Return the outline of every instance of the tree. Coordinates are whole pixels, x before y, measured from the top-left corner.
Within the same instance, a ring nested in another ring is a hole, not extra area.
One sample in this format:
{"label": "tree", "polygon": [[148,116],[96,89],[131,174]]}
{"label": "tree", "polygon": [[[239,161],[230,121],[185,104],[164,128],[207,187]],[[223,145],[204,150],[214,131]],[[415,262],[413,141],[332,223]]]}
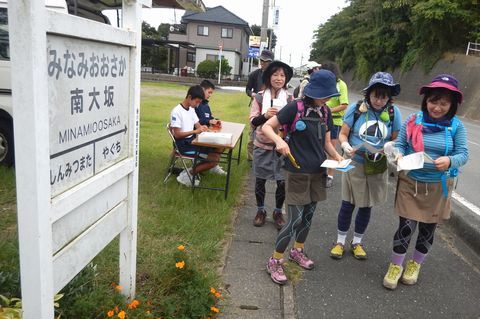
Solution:
{"label": "tree", "polygon": [[[218,61],[207,60],[203,60],[197,67],[197,71],[196,69],[198,76],[206,78],[216,78],[218,75],[219,68],[218,70],[219,65]],[[222,59],[221,62],[221,74],[224,75],[230,75],[231,70],[232,68],[230,67],[227,59]]]}
{"label": "tree", "polygon": [[332,17],[315,31],[310,58],[320,62],[325,59],[334,60],[340,65],[343,71],[354,70],[357,77],[366,78],[376,71],[383,70],[392,70],[398,67],[405,71],[417,63],[421,63],[428,71],[446,51],[458,51],[463,52],[468,41],[473,41],[480,38],[480,12],[476,1],[462,0],[351,0],[349,5]]}

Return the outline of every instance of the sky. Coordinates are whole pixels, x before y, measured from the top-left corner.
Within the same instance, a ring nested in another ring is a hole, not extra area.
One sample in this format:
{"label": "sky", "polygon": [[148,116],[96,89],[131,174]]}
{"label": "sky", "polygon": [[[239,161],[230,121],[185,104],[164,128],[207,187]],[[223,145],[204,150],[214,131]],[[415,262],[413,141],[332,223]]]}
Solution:
{"label": "sky", "polygon": [[[313,41],[313,35],[318,26],[324,23],[333,15],[338,12],[344,7],[348,5],[347,1],[343,0],[270,0],[270,5],[280,6],[279,27],[274,31],[277,36],[277,43],[275,53],[275,58],[283,61],[295,67],[299,66],[309,60],[310,47]],[[263,0],[202,0],[206,7],[213,7],[221,5],[241,18],[249,23],[249,25],[261,25],[262,16]],[[143,9],[143,20],[156,27],[161,23],[179,23],[184,12],[183,10],[164,9]],[[269,19],[271,25],[272,19],[272,10],[270,10]]]}

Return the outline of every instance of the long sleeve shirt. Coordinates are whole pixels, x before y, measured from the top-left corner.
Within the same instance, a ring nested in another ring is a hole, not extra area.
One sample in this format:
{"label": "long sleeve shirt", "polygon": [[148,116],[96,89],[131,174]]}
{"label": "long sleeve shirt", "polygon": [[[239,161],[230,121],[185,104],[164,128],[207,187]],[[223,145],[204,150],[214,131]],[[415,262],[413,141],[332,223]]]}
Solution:
{"label": "long sleeve shirt", "polygon": [[[458,168],[466,163],[469,156],[469,152],[467,142],[467,133],[464,124],[459,120],[458,126],[453,137],[450,130],[431,133],[423,133],[424,150],[433,160],[445,155],[446,146],[448,146],[447,156],[450,158],[451,168]],[[407,175],[414,179],[423,182],[439,182],[444,172],[438,171],[433,163],[425,163],[423,169],[412,170]],[[396,146],[403,155],[407,155],[415,152],[411,144],[407,139],[406,131],[409,118],[403,124],[396,141]]]}

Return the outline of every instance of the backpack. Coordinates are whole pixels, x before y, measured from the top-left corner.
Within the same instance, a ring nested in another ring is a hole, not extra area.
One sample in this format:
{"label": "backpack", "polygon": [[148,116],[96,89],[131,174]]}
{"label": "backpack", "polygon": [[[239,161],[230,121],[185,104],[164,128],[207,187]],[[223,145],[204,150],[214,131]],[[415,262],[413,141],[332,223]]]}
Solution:
{"label": "backpack", "polygon": [[[359,109],[361,104],[363,103],[363,100],[359,100],[356,105],[353,117],[353,121],[349,134],[348,138],[350,138],[351,133],[352,134],[354,126],[356,122],[362,113]],[[393,125],[393,123],[395,116],[395,112],[393,104],[389,103],[387,106],[387,110],[389,117],[389,125]]]}
{"label": "backpack", "polygon": [[[448,196],[447,177],[454,177],[452,178],[458,177],[459,173],[458,168],[454,168],[450,167],[448,170],[444,171],[441,177],[442,191],[445,198],[449,197]],[[452,119],[451,125],[448,127],[443,127],[448,131],[449,131],[452,138],[452,142],[455,143],[455,139],[454,139],[460,120],[455,115]],[[423,112],[419,112],[415,113],[415,124],[420,124],[429,126],[423,120]],[[447,156],[448,154],[448,143],[446,142],[445,152],[444,155]],[[428,124],[434,126],[436,124]]]}
{"label": "backpack", "polygon": [[[299,119],[303,117],[305,112],[305,108],[304,103],[302,99],[296,99],[297,111],[294,119],[290,125],[286,124],[282,125],[282,129],[284,138],[287,142],[288,141],[291,133],[295,132],[296,128],[296,125]],[[325,106],[321,106],[321,110],[323,110],[324,118],[325,123],[328,123],[328,112],[329,111],[325,112]]]}
{"label": "backpack", "polygon": [[309,78],[305,77],[296,88],[294,89],[293,94],[294,98],[298,98],[299,93],[301,84],[303,81],[303,80],[307,80],[309,83]]}
{"label": "backpack", "polygon": [[[362,104],[363,100],[359,100],[356,105],[355,111],[354,114],[354,118],[352,126],[352,128],[354,127],[355,123],[358,119],[360,117],[361,113],[359,109],[361,104]],[[389,116],[390,125],[392,125],[393,124],[394,118],[395,113],[393,104],[389,103],[387,107],[387,111]]]}

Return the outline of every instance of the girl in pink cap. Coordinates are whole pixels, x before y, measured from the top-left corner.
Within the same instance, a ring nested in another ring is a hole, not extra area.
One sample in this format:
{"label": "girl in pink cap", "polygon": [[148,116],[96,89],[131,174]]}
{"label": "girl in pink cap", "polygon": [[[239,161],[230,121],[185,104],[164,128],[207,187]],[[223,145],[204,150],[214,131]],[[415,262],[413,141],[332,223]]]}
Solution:
{"label": "girl in pink cap", "polygon": [[[398,149],[399,157],[417,152],[425,152],[425,163],[423,168],[400,173],[398,178],[395,203],[395,211],[399,216],[399,225],[393,239],[393,250],[388,271],[384,278],[383,285],[389,289],[395,289],[399,279],[406,285],[414,285],[417,281],[420,269],[434,240],[434,233],[438,223],[450,218],[450,202],[454,180],[458,173],[458,168],[466,163],[468,159],[467,132],[464,125],[455,115],[463,99],[463,95],[458,86],[458,81],[452,75],[442,74],[435,77],[430,84],[424,86],[419,90],[423,97],[420,112],[411,115],[403,125],[394,146]],[[418,225],[419,230],[412,259],[407,262],[404,271],[403,264],[411,238]]]}

